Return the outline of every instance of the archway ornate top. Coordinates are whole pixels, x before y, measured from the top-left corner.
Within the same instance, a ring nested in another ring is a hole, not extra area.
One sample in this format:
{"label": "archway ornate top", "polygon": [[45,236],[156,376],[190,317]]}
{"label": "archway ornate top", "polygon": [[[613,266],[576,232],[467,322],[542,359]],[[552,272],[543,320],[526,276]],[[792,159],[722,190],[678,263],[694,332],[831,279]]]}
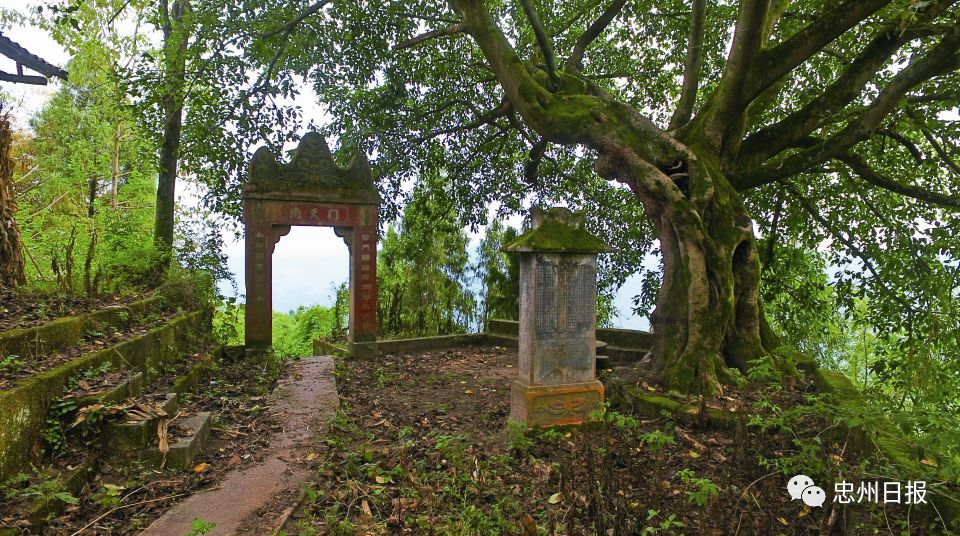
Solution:
{"label": "archway ornate top", "polygon": [[244,188],[244,197],[287,198],[308,197],[313,200],[363,204],[379,204],[381,199],[375,185],[373,174],[368,160],[362,151],[356,151],[348,168],[342,168],[337,165],[324,138],[316,132],[309,132],[303,136],[289,163],[281,163],[273,152],[266,147],[262,147],[255,152],[250,165],[249,181]]}

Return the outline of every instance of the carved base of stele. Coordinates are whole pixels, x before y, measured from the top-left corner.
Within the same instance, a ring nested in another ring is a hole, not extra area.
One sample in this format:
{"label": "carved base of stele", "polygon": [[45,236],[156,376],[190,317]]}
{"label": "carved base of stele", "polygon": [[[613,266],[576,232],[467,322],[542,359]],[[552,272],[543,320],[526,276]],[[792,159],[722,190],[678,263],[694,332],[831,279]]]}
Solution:
{"label": "carved base of stele", "polygon": [[363,359],[375,358],[379,356],[378,345],[376,341],[370,342],[349,342],[349,349],[350,357],[354,358]]}
{"label": "carved base of stele", "polygon": [[548,427],[580,424],[592,420],[591,415],[602,407],[604,399],[604,388],[600,381],[554,385],[529,385],[520,380],[514,380],[511,390],[511,420],[524,422],[531,427]]}

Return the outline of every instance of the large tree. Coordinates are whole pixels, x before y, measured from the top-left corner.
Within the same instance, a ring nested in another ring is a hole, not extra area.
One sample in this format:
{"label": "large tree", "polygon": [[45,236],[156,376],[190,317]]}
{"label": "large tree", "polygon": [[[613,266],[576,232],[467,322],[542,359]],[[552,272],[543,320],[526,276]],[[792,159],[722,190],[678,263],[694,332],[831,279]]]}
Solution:
{"label": "large tree", "polygon": [[[651,323],[658,340],[652,354],[655,371],[667,386],[681,390],[714,390],[730,366],[744,370],[751,360],[777,356],[777,336],[768,328],[759,298],[762,257],[771,257],[778,239],[812,233],[842,252],[837,263],[854,262],[846,280],[877,293],[876,301],[894,300],[911,319],[953,305],[956,286],[956,241],[950,237],[960,199],[960,174],[956,164],[957,123],[948,112],[958,106],[960,25],[954,0],[924,1],[857,0],[835,1],[744,0],[737,2],[566,1],[562,2],[453,0],[448,4],[397,1],[363,14],[361,8],[334,10],[303,32],[303,39],[325,25],[337,24],[339,61],[313,56],[322,45],[300,44],[299,65],[322,66],[311,73],[319,93],[338,115],[337,127],[355,140],[375,135],[383,171],[397,181],[423,165],[450,169],[453,196],[504,200],[554,185],[556,192],[592,194],[597,208],[630,211],[618,185],[624,185],[640,204],[655,233],[663,265],[662,280]],[[393,50],[374,61],[364,33],[351,31],[351,20],[393,21],[382,38]],[[919,288],[903,292],[891,278],[913,279],[918,271],[926,283],[942,285],[936,297]],[[754,214],[759,211],[768,248],[759,249]],[[615,182],[611,189],[596,184],[596,176]],[[784,229],[787,214],[795,225]]]}
{"label": "large tree", "polygon": [[[441,191],[462,210],[463,224],[485,223],[488,203],[496,201],[504,212],[518,212],[529,202],[563,202],[592,210],[594,230],[606,230],[621,250],[603,273],[616,285],[649,253],[660,254],[662,274],[651,322],[658,341],[652,353],[654,368],[665,385],[681,390],[714,390],[732,366],[743,370],[751,360],[778,356],[776,336],[767,326],[759,297],[760,278],[786,263],[773,262],[778,251],[825,249],[836,288],[849,307],[859,295],[869,295],[875,328],[904,331],[912,344],[957,331],[956,309],[960,172],[957,166],[960,25],[955,0],[761,0],[681,2],[677,0],[502,0],[392,0],[374,3],[320,0],[300,8],[275,0],[244,6],[197,0],[192,4],[201,24],[193,47],[200,73],[243,74],[236,85],[206,83],[215,104],[197,111],[198,126],[219,122],[221,135],[210,148],[242,149],[209,151],[200,169],[219,172],[207,177],[213,206],[236,210],[235,188],[243,179],[243,152],[263,138],[278,144],[297,116],[276,114],[281,125],[266,125],[242,112],[282,109],[272,97],[291,95],[297,76],[309,79],[333,120],[325,132],[339,134],[342,145],[360,145],[375,157],[384,192],[399,195],[425,171],[446,181]],[[387,216],[397,214],[396,196],[388,195]]]}

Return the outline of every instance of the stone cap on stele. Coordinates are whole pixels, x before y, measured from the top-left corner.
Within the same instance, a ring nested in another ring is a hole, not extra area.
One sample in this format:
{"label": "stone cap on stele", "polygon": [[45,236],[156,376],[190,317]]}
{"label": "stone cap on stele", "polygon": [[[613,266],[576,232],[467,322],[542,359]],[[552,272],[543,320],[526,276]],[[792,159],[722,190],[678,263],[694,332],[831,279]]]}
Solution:
{"label": "stone cap on stele", "polygon": [[585,229],[586,211],[574,212],[564,207],[553,207],[546,209],[535,207],[530,212],[530,228],[502,249],[509,252],[548,252],[571,253],[609,253],[615,250]]}

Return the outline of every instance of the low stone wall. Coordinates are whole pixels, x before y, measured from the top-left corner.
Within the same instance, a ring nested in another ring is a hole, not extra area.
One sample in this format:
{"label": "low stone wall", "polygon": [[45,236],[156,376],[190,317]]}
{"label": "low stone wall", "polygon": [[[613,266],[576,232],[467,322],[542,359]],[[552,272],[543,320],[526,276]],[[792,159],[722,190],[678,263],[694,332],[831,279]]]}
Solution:
{"label": "low stone wall", "polygon": [[32,377],[20,381],[11,389],[0,392],[0,481],[29,468],[28,463],[40,457],[39,443],[45,429],[47,412],[51,402],[61,397],[70,378],[82,371],[110,363],[114,369],[122,368],[143,372],[148,379],[154,374],[159,364],[199,349],[209,338],[211,319],[210,311],[198,311],[178,316],[168,323],[141,336],[102,350],[90,353]]}
{"label": "low stone wall", "polygon": [[[474,334],[460,334],[406,339],[380,340],[376,341],[376,348],[379,354],[422,351],[459,346],[486,344],[487,340],[486,334],[478,333]],[[352,354],[347,344],[340,345],[326,340],[315,339],[313,344],[314,350],[314,355],[331,355],[339,357],[350,357]]]}
{"label": "low stone wall", "polygon": [[313,345],[315,356],[328,355],[339,357],[349,357],[349,352],[346,346],[341,346],[325,340],[315,339]]}
{"label": "low stone wall", "polygon": [[[488,332],[376,341],[379,354],[403,352],[423,351],[441,348],[470,345],[492,345],[516,348],[518,344],[519,323],[515,321],[495,319],[488,321]],[[619,329],[597,329],[597,339],[608,342],[608,353],[618,361],[630,361],[639,359],[650,347],[653,335],[649,332]],[[346,343],[340,345],[332,342],[316,339],[313,344],[315,355],[331,355],[343,357],[352,355]]]}
{"label": "low stone wall", "polygon": [[110,307],[80,316],[62,318],[37,326],[0,332],[0,358],[10,355],[17,355],[23,357],[30,357],[53,353],[74,344],[81,339],[88,330],[101,329],[108,326],[122,329],[134,323],[138,318],[161,308],[162,300],[158,295],[123,306]]}
{"label": "low stone wall", "polygon": [[[607,343],[611,346],[634,349],[650,349],[655,341],[652,333],[647,331],[611,328],[596,328],[596,338]],[[519,337],[519,322],[511,320],[492,319],[488,321],[487,331],[492,334],[515,337]]]}
{"label": "low stone wall", "polygon": [[654,336],[651,332],[636,330],[605,328],[597,328],[596,333],[597,340],[605,341],[612,347],[649,350],[653,346]]}
{"label": "low stone wall", "polygon": [[382,340],[378,341],[378,349],[380,353],[392,353],[422,351],[451,347],[482,344],[484,343],[484,334],[458,334],[451,335],[391,340]]}

